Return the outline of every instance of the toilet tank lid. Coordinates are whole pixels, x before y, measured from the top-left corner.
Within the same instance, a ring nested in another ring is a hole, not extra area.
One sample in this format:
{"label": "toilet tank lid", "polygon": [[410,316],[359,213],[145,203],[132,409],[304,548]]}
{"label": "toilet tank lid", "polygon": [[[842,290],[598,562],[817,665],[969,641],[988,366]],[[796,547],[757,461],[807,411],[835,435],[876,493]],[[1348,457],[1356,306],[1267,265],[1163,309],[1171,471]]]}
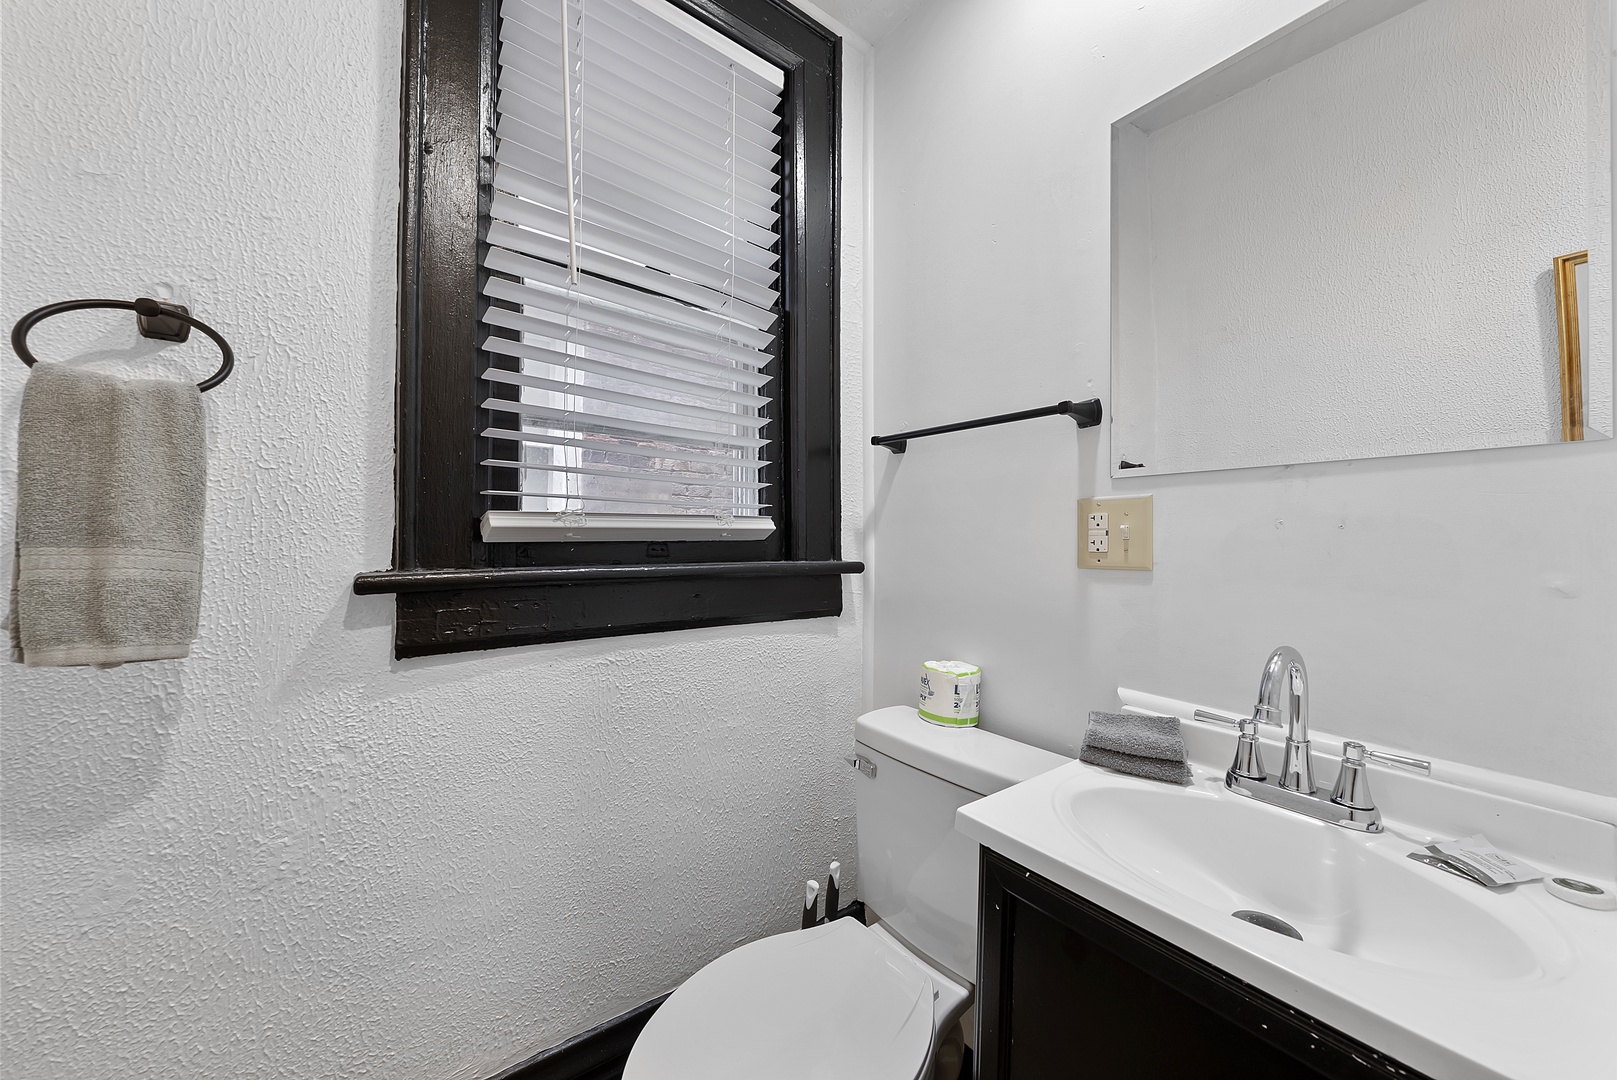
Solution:
{"label": "toilet tank lid", "polygon": [[869,748],[967,790],[988,795],[1070,762],[1069,758],[974,727],[948,727],[923,721],[914,707],[896,706],[864,713],[856,720],[856,740]]}

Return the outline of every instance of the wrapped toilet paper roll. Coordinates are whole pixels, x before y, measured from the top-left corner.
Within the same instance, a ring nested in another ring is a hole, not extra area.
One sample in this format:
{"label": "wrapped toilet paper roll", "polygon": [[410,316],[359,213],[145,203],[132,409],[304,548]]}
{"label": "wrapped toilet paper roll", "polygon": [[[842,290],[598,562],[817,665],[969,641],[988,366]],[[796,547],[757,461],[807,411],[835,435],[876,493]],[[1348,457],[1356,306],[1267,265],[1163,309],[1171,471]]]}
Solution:
{"label": "wrapped toilet paper roll", "polygon": [[978,722],[980,699],[981,668],[965,661],[925,661],[922,666],[918,711],[922,718],[933,723],[952,726],[975,726]]}

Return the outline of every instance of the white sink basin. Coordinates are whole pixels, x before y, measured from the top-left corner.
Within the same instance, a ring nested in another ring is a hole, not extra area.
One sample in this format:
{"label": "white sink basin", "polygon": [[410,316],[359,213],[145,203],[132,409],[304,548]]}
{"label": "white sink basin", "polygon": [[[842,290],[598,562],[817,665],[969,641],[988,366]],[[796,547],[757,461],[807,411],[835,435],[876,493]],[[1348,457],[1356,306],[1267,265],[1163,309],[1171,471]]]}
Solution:
{"label": "white sink basin", "polygon": [[[1201,788],[1095,786],[1077,778],[1055,792],[1056,814],[1075,836],[1147,883],[1179,894],[1221,915],[1252,910],[1281,919],[1301,934],[1302,942],[1277,934],[1280,948],[1323,948],[1373,964],[1459,980],[1532,978],[1543,971],[1532,947],[1518,934],[1427,867],[1370,846],[1362,835],[1285,811]],[[1242,924],[1234,934],[1272,934],[1276,932]],[[1478,886],[1458,883],[1480,895]]]}
{"label": "white sink basin", "polygon": [[[1422,777],[1376,776],[1387,831],[1376,835],[1355,832],[1245,798],[1222,785],[1235,738],[1190,730],[1192,784],[1181,787],[1132,778],[1076,761],[960,808],[956,825],[967,837],[1428,1075],[1476,1080],[1541,1080],[1608,1075],[1617,1050],[1611,1003],[1617,1000],[1617,913],[1577,908],[1552,897],[1537,882],[1489,890],[1406,858],[1429,842],[1481,832],[1516,842],[1505,849],[1544,870],[1608,882],[1617,874],[1617,802],[1590,819]],[[1302,940],[1232,917],[1235,911],[1256,911],[1291,925]],[[1323,783],[1334,777],[1315,759]]]}

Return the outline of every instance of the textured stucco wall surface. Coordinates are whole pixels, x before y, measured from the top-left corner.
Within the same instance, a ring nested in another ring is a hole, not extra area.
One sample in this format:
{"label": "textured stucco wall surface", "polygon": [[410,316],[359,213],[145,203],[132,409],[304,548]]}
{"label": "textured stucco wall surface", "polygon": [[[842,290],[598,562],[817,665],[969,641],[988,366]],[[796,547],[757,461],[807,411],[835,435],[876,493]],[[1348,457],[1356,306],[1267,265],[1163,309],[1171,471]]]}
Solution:
{"label": "textured stucco wall surface", "polygon": [[[1299,647],[1310,668],[1314,722],[1322,729],[1608,794],[1617,793],[1617,442],[1545,446],[1140,479],[1110,477],[1118,453],[1105,428],[1078,433],[1066,421],[1044,420],[926,440],[872,462],[873,705],[904,703],[911,693],[917,660],[956,655],[984,664],[983,726],[1072,754],[1089,710],[1114,705],[1119,684],[1232,709],[1251,709],[1263,660],[1280,643]],[[1314,1],[1071,3],[1060,0],[934,0],[876,46],[874,216],[873,429],[886,431],[1093,395],[1108,399],[1110,276],[1110,132],[1113,122],[1308,12]],[[1078,496],[1154,493],[1156,569],[1150,573],[1078,571]]]}
{"label": "textured stucco wall surface", "polygon": [[[852,782],[841,761],[860,702],[860,582],[850,580],[843,618],[608,640],[391,663],[391,597],[352,597],[352,574],[388,565],[391,539],[398,70],[402,7],[398,0],[221,4],[198,0],[8,0],[4,7],[3,325],[42,302],[89,296],[128,297],[172,282],[237,348],[236,376],[204,400],[211,430],[202,633],[190,659],[102,671],[5,668],[0,736],[4,1073],[21,1078],[480,1077],[660,993],[736,943],[793,926],[801,881],[838,855],[853,868]],[[858,446],[862,432],[863,64],[847,70],[844,445]],[[131,326],[90,313],[44,326],[32,341],[42,356],[143,354]],[[13,431],[25,369],[10,356],[0,366],[5,431],[0,529],[11,535],[15,480]],[[845,552],[860,559],[863,460],[853,452],[844,464]],[[211,347],[199,340],[170,354],[197,374],[213,370]]]}
{"label": "textured stucco wall surface", "polygon": [[[1119,457],[1144,463],[1148,474],[1543,443],[1561,440],[1561,394],[1552,258],[1589,248],[1597,298],[1609,295],[1605,248],[1607,167],[1591,168],[1591,134],[1610,127],[1601,87],[1610,72],[1589,56],[1589,0],[1426,0],[1403,13],[1176,122],[1144,134],[1125,130],[1115,152],[1120,297],[1113,435]],[[1590,432],[1612,433],[1610,337],[1599,335],[1590,353]]]}

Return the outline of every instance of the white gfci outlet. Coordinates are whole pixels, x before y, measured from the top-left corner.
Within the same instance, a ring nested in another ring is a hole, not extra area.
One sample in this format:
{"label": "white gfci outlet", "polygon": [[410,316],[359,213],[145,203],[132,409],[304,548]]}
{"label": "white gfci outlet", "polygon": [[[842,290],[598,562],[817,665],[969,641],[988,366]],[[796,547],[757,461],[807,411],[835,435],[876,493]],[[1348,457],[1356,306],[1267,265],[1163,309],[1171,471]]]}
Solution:
{"label": "white gfci outlet", "polygon": [[1152,496],[1116,497],[1101,499],[1080,499],[1079,504],[1079,520],[1083,542],[1078,554],[1078,563],[1081,568],[1147,570],[1153,569]]}

